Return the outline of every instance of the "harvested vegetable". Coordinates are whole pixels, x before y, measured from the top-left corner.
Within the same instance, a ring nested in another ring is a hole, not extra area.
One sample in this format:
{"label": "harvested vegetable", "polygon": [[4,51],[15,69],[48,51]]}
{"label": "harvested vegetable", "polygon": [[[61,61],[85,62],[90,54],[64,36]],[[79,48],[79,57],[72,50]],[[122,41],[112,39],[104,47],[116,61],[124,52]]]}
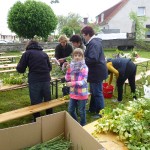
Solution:
{"label": "harvested vegetable", "polygon": [[10,74],[9,77],[4,77],[3,79],[3,83],[6,84],[11,84],[9,85],[14,84],[22,84],[27,82],[27,74]]}
{"label": "harvested vegetable", "polygon": [[65,139],[62,135],[59,136],[53,139],[40,144],[38,144],[32,147],[24,149],[25,150],[69,150],[71,147],[71,143],[70,141]]}
{"label": "harvested vegetable", "polygon": [[98,120],[98,124],[96,125],[96,129],[94,133],[92,134],[96,135],[102,132],[106,133],[109,132],[113,132],[118,134],[118,136],[119,140],[124,141],[124,142],[127,146],[129,150],[149,150],[150,146],[150,109],[149,111],[150,105],[150,100],[148,99],[142,98],[135,101],[129,101],[128,107],[123,104],[120,104],[115,110],[114,108],[112,112],[105,112],[105,110],[101,111],[104,113],[104,117]]}
{"label": "harvested vegetable", "polygon": [[66,56],[66,60],[69,64],[71,62],[72,58],[73,57],[69,56],[67,58]]}
{"label": "harvested vegetable", "polygon": [[53,65],[53,68],[51,72],[51,76],[55,77],[59,77],[57,78],[64,76],[66,74],[64,73],[66,72],[62,71],[61,67],[57,65]]}

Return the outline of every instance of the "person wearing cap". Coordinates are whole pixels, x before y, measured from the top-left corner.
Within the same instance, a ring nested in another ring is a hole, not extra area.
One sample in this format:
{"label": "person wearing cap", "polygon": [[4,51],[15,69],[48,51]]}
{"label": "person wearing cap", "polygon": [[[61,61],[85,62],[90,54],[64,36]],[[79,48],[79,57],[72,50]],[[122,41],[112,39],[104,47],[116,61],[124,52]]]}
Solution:
{"label": "person wearing cap", "polygon": [[131,92],[133,96],[134,99],[136,99],[136,95],[135,93],[136,87],[135,83],[136,69],[136,65],[130,60],[132,59],[124,58],[108,58],[107,61],[107,65],[106,63],[108,70],[109,75],[110,73],[109,84],[111,84],[113,79],[113,75],[117,76],[116,77],[116,81],[118,93],[118,98],[115,100],[112,101],[116,102],[120,102],[122,101],[123,93],[123,86],[126,80],[128,79],[131,90]]}

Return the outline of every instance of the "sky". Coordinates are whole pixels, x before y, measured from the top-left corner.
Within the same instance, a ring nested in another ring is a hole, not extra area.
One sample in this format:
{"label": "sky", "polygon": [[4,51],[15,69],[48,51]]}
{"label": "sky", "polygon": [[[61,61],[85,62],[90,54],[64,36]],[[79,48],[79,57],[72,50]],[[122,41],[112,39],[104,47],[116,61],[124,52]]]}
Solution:
{"label": "sky", "polygon": [[[95,17],[105,10],[115,5],[116,4],[122,0],[59,0],[59,3],[54,4],[50,4],[50,1],[52,0],[38,0],[44,2],[50,6],[53,10],[56,16],[57,15],[62,15],[67,16],[67,14],[71,12],[74,13],[78,14],[82,17],[88,17],[88,19],[90,22],[95,21]],[[18,1],[24,2],[26,0],[0,0],[0,33],[9,32],[8,28],[7,27],[7,16],[10,9],[14,4],[15,3]]]}

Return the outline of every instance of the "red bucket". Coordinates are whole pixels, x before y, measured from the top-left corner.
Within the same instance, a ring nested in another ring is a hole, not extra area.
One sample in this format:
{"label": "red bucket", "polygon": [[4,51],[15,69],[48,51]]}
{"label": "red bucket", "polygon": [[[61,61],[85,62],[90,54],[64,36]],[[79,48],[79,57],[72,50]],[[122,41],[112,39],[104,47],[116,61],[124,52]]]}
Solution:
{"label": "red bucket", "polygon": [[109,83],[103,83],[103,92],[104,98],[112,98],[113,94],[114,86],[112,85],[107,84]]}

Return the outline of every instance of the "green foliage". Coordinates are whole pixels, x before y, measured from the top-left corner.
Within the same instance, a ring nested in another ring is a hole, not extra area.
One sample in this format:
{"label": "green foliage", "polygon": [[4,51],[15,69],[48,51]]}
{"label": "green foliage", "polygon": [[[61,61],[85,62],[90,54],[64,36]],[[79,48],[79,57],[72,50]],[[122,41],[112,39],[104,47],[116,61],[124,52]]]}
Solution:
{"label": "green foliage", "polygon": [[65,34],[68,38],[69,37],[73,34],[73,32],[72,28],[68,26],[65,26],[63,27],[61,32],[63,33],[61,34]]}
{"label": "green foliage", "polygon": [[[140,149],[148,150],[149,146],[150,148],[150,143],[149,138],[150,140],[150,134],[149,130],[150,120],[149,121],[150,115],[150,109],[149,111],[150,105],[150,101],[146,99],[142,98],[135,101],[129,101],[128,105],[126,105],[126,106],[122,104],[118,106],[119,107],[115,109],[114,108],[112,112],[105,112],[105,110],[103,110],[104,117],[99,120],[97,126],[96,124],[96,128],[95,133],[97,134],[101,132],[106,132],[104,133],[110,132],[114,132],[118,134],[119,136],[118,138],[126,143],[127,147],[131,150],[142,150]],[[137,133],[138,131],[138,135]]]}
{"label": "green foliage", "polygon": [[135,24],[136,40],[143,40],[144,36],[145,38],[145,33],[147,30],[144,25],[144,22],[147,21],[148,18],[145,16],[140,16],[142,17],[137,16],[137,14],[135,12],[131,11],[129,15],[130,15],[130,18]]}
{"label": "green foliage", "polygon": [[128,58],[132,60],[133,61],[135,61],[135,58],[138,58],[139,56],[138,52],[134,49],[132,50],[128,53],[124,53],[123,51],[116,49],[116,51],[113,55],[114,58]]}
{"label": "green foliage", "polygon": [[8,14],[8,18],[7,20],[9,29],[13,32],[14,32],[20,37],[27,38],[31,39],[32,38],[36,35],[43,38],[47,38],[49,34],[55,30],[57,23],[57,19],[52,9],[46,4],[42,2],[32,0],[28,0],[23,3],[19,2],[21,1],[16,2],[10,10]]}
{"label": "green foliage", "polygon": [[53,138],[53,139],[40,144],[38,144],[30,148],[26,148],[23,150],[45,150],[43,149],[47,150],[45,149],[49,150],[47,149],[54,150],[69,150],[71,147],[72,143],[68,140],[66,140],[61,134],[60,136]]}
{"label": "green foliage", "polygon": [[75,34],[79,34],[82,27],[81,25],[82,21],[82,19],[80,15],[72,13],[69,13],[68,16],[64,17],[66,16],[58,16],[58,30],[60,34],[65,26],[66,27],[67,27],[72,30],[72,34],[74,31]]}
{"label": "green foliage", "polygon": [[145,29],[144,23],[147,21],[148,17],[144,16],[136,16],[138,15],[134,12],[131,12],[130,14],[130,18],[135,24],[135,33],[136,37],[135,42],[136,46],[143,49],[148,50],[150,49],[150,45],[149,43],[145,41],[145,36],[147,31],[148,33],[148,29],[146,27]]}
{"label": "green foliage", "polygon": [[17,74],[13,75],[15,74],[11,74],[7,77],[4,77],[3,79],[3,83],[6,84],[12,85],[13,84],[22,84],[27,82],[27,74]]}
{"label": "green foliage", "polygon": [[52,65],[54,66],[51,68],[53,68],[51,72],[51,76],[59,78],[64,76],[65,74],[65,73],[60,66],[56,65]]}
{"label": "green foliage", "polygon": [[70,57],[69,55],[67,58],[66,56],[66,61],[69,63],[71,63],[72,59],[71,55]]}

